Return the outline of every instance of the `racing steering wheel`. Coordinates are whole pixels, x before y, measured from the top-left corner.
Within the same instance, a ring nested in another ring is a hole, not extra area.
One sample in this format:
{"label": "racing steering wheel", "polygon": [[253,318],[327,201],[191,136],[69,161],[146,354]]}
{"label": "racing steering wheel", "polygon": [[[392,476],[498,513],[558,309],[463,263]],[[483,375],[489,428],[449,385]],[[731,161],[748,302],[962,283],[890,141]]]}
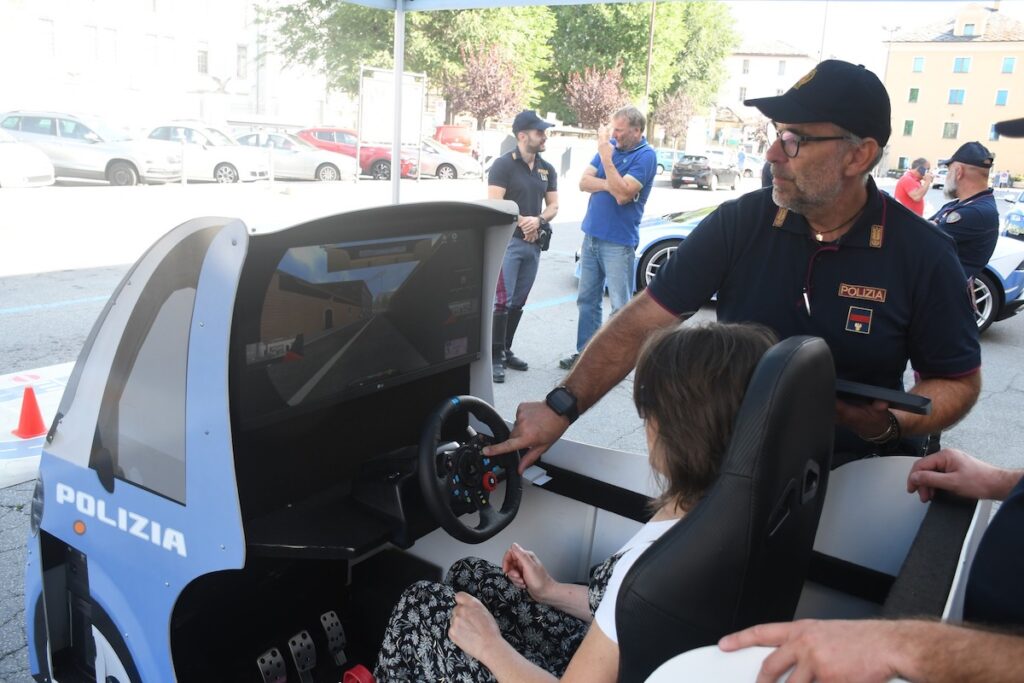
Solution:
{"label": "racing steering wheel", "polygon": [[[452,537],[467,543],[480,543],[492,537],[512,522],[519,508],[522,492],[521,478],[518,469],[520,456],[518,451],[495,457],[485,457],[482,452],[483,446],[508,440],[510,430],[491,405],[473,396],[458,396],[448,399],[435,410],[425,423],[420,440],[418,470],[419,481],[427,507],[437,521]],[[468,425],[465,438],[446,447],[441,441],[444,426],[450,420],[466,413],[473,415],[492,431],[493,437],[478,433]],[[490,503],[490,494],[503,478],[507,484],[501,509],[496,510]],[[472,528],[460,520],[460,515],[479,511],[479,524]]]}

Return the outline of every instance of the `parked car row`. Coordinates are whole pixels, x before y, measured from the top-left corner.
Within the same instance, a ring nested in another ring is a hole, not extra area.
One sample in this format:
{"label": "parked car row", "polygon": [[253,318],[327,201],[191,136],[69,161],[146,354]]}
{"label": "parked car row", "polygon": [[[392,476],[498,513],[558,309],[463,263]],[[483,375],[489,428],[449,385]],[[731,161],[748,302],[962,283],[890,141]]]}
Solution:
{"label": "parked car row", "polygon": [[[138,137],[106,126],[91,118],[51,111],[14,111],[0,115],[5,154],[0,162],[0,187],[52,184],[56,177],[101,181],[114,185],[173,183],[182,180],[233,183],[267,179],[272,175],[284,179],[330,181],[352,179],[361,173],[379,179],[391,178],[391,145],[365,143],[357,145],[355,130],[329,127],[308,128],[297,133],[253,131],[235,137],[223,129],[201,121],[175,119],[144,130]],[[430,139],[423,139],[420,148],[402,147],[401,177],[417,177],[420,173],[446,179],[481,176],[481,164],[470,155],[456,152]]]}
{"label": "parked car row", "polygon": [[685,154],[672,166],[671,186],[677,189],[685,185],[694,185],[714,192],[722,185],[736,190],[742,172],[735,163],[726,159],[724,154],[710,152],[706,154]]}

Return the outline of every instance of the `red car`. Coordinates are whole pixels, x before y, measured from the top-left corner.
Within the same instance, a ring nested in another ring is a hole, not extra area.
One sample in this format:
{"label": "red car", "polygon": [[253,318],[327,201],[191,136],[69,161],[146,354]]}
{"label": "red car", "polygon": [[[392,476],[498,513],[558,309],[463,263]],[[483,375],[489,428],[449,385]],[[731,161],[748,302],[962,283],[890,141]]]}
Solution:
{"label": "red car", "polygon": [[[356,158],[357,136],[356,130],[331,127],[315,127],[302,130],[296,135],[319,148],[347,155]],[[364,142],[359,144],[359,164],[362,174],[369,175],[376,179],[391,179],[391,146]],[[401,157],[401,177],[414,177],[416,173],[416,158],[403,150]]]}

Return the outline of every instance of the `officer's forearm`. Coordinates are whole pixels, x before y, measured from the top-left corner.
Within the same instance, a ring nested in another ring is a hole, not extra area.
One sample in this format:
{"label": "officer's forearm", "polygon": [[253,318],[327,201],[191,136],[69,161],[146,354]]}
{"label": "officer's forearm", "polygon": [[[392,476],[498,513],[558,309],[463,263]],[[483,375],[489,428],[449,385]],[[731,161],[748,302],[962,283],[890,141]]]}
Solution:
{"label": "officer's forearm", "polygon": [[929,415],[920,415],[894,410],[900,423],[901,432],[908,435],[924,435],[947,429],[964,417],[977,400],[981,386],[981,372],[977,372],[957,378],[935,378],[923,379],[911,389],[911,393],[929,397],[932,401],[931,411]]}

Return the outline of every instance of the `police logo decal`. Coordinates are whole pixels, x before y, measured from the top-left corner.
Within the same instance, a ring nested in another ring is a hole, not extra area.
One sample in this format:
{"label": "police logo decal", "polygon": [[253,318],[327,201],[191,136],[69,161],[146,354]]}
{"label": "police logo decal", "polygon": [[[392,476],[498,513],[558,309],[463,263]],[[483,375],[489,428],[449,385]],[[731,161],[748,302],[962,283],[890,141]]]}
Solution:
{"label": "police logo decal", "polygon": [[851,306],[849,310],[845,328],[845,331],[863,334],[870,334],[873,313],[872,309],[863,307]]}
{"label": "police logo decal", "polygon": [[811,70],[794,84],[791,89],[796,90],[798,89],[810,81],[816,74],[816,68],[812,68]]}
{"label": "police logo decal", "polygon": [[961,216],[957,211],[953,211],[946,215],[944,222],[949,223],[955,223],[961,220]]}
{"label": "police logo decal", "polygon": [[543,168],[539,168],[538,170],[538,174],[543,181],[547,182],[548,180],[548,170]]}

